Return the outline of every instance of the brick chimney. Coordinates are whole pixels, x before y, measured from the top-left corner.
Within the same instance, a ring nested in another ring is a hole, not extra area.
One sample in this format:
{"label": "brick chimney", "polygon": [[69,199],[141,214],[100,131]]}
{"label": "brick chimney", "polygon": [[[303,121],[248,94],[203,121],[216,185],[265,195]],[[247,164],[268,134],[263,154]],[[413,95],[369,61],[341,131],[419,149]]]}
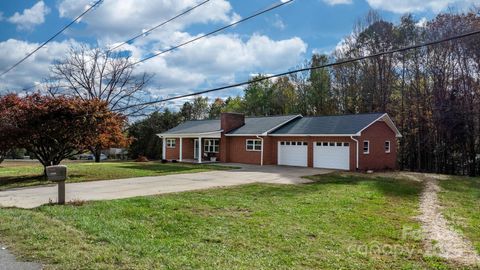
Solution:
{"label": "brick chimney", "polygon": [[244,114],[238,113],[221,113],[221,129],[226,133],[232,130],[240,127],[244,125],[245,123],[245,118]]}

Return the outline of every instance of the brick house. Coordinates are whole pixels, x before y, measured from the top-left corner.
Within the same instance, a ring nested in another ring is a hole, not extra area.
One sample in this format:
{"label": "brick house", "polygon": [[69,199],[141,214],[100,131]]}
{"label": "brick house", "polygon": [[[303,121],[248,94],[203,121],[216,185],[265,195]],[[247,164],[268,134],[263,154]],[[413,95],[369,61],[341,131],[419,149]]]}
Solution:
{"label": "brick house", "polygon": [[397,152],[397,140],[401,135],[391,119],[386,113],[378,113],[332,116],[306,117],[298,115],[263,117],[246,117],[242,114],[234,113],[222,113],[220,120],[210,120],[188,121],[183,123],[176,127],[158,135],[163,141],[163,157],[169,160],[188,161],[201,163],[206,161],[215,160],[222,162],[227,162],[266,165],[277,165],[298,166],[347,170],[392,169],[396,168]]}

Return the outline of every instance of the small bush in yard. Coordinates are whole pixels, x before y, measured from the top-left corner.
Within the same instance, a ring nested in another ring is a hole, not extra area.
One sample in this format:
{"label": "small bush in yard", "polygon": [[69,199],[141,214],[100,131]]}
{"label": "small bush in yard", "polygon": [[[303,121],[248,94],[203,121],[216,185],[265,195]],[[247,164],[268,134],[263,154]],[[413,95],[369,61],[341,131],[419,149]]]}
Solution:
{"label": "small bush in yard", "polygon": [[139,162],[149,162],[148,158],[144,156],[140,156],[134,161]]}

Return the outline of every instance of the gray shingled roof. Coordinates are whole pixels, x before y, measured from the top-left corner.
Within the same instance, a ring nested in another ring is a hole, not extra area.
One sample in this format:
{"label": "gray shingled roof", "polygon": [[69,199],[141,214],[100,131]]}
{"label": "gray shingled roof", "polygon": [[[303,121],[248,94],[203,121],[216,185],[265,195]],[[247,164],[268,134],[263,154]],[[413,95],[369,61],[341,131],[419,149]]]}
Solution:
{"label": "gray shingled roof", "polygon": [[371,113],[369,114],[343,115],[335,116],[304,117],[293,121],[272,132],[271,134],[280,135],[311,134],[342,134],[348,135],[355,134],[380,117],[385,113]]}
{"label": "gray shingled roof", "polygon": [[[278,135],[313,134],[329,134],[350,135],[355,134],[380,117],[385,113],[371,113],[369,114],[343,115],[335,116],[303,117],[299,117],[299,115],[278,116],[266,117],[249,117],[245,118],[245,125],[227,133],[233,135],[251,135],[262,134],[277,127],[280,127],[269,134]],[[220,124],[220,120],[201,120],[197,121],[187,121],[167,131],[162,134],[190,134],[214,132],[219,132],[221,129]],[[285,123],[285,125],[279,126]]]}
{"label": "gray shingled roof", "polygon": [[254,135],[261,134],[279,126],[280,125],[300,116],[298,115],[289,115],[285,116],[281,116],[259,117],[249,117],[245,118],[245,125],[229,132],[228,135],[243,135],[241,134]]}
{"label": "gray shingled roof", "polygon": [[165,132],[164,134],[187,134],[204,133],[220,131],[221,129],[220,124],[220,120],[199,120],[195,121],[187,121]]}

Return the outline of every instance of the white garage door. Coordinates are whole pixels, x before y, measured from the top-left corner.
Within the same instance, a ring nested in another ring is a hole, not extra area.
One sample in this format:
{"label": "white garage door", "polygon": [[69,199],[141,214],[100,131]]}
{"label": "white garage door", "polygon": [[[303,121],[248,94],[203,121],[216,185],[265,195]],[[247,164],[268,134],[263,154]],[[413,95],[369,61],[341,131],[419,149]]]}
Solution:
{"label": "white garage door", "polygon": [[315,142],[314,145],[313,166],[319,168],[340,169],[345,170],[349,170],[350,166],[349,157],[350,157],[349,144],[348,142]]}
{"label": "white garage door", "polygon": [[279,141],[278,144],[278,165],[301,166],[306,167],[307,163],[308,143],[301,141]]}

